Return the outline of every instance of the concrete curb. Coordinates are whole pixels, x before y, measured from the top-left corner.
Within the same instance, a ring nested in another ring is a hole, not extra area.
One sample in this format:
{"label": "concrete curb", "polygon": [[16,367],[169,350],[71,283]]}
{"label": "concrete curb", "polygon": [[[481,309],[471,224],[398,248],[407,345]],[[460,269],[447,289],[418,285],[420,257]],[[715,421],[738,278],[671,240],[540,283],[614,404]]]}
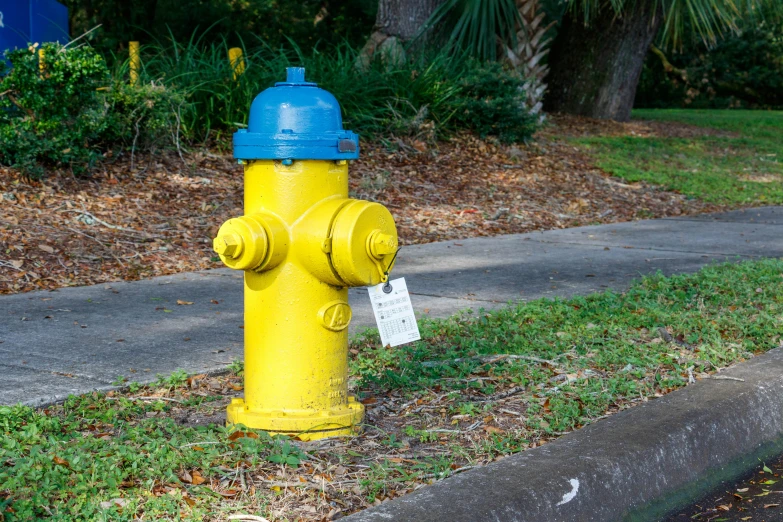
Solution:
{"label": "concrete curb", "polygon": [[405,496],[345,518],[346,522],[409,521],[423,522],[436,521],[551,522],[655,520],[695,499],[724,480],[735,478],[783,449],[783,351],[781,347],[720,373],[721,377],[741,379],[706,379],[686,388],[620,413],[562,437],[554,442],[444,480]]}

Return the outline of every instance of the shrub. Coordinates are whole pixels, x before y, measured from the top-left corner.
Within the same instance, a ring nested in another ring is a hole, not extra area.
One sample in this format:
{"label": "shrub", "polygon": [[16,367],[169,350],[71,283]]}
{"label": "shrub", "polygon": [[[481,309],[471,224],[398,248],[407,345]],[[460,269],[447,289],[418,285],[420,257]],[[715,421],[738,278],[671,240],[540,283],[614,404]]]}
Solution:
{"label": "shrub", "polygon": [[106,108],[100,89],[105,89],[110,81],[107,67],[102,57],[88,47],[64,48],[57,44],[44,44],[40,49],[35,46],[14,51],[8,54],[13,68],[0,82],[0,161],[4,164],[18,168],[28,175],[38,177],[43,175],[43,164],[70,165],[76,173],[83,171],[95,161],[98,151],[95,147],[106,127]]}
{"label": "shrub", "polygon": [[12,64],[12,70],[0,80],[0,163],[14,167],[33,178],[43,177],[45,166],[67,166],[77,175],[88,171],[107,149],[118,146],[150,147],[171,130],[176,119],[176,109],[184,103],[184,96],[161,86],[149,85],[133,87],[113,82],[104,59],[89,46],[66,47],[52,43],[11,52],[8,56]]}
{"label": "shrub", "polygon": [[446,133],[459,129],[472,129],[483,136],[494,135],[505,141],[524,140],[532,134],[535,124],[521,102],[524,98],[520,78],[496,64],[486,64],[459,56],[449,56],[444,53],[421,57],[393,64],[376,60],[363,69],[357,67],[358,50],[345,44],[306,54],[295,48],[286,50],[258,47],[245,50],[246,72],[234,81],[227,57],[227,43],[197,46],[195,37],[184,44],[152,45],[142,48],[143,76],[146,81],[156,81],[188,94],[189,110],[183,113],[183,126],[191,138],[200,141],[225,139],[239,126],[246,123],[250,103],[259,92],[284,78],[286,66],[304,66],[307,71],[307,78],[335,95],[341,104],[345,125],[366,137],[375,137],[390,133],[399,134]]}
{"label": "shrub", "polygon": [[316,49],[307,55],[298,50],[275,50],[265,47],[245,51],[246,73],[235,79],[227,57],[227,43],[198,46],[193,38],[188,44],[155,45],[142,48],[142,75],[135,86],[127,85],[127,61],[116,65],[111,75],[103,58],[89,46],[65,47],[58,44],[44,44],[42,62],[35,46],[9,53],[13,68],[0,83],[0,164],[15,166],[31,177],[41,177],[47,165],[70,167],[76,175],[87,171],[108,150],[125,147],[137,151],[151,148],[170,138],[194,142],[223,141],[247,121],[250,102],[260,91],[285,77],[285,68],[294,65],[306,66],[308,78],[334,94],[341,103],[346,127],[372,138],[388,133],[432,137],[465,128],[484,136],[495,136],[505,142],[526,140],[534,132],[536,119],[525,111],[520,77],[499,65],[441,53],[393,64],[377,60],[364,69],[357,68],[358,50],[345,44],[320,52]]}
{"label": "shrub", "polygon": [[744,29],[740,34],[728,36],[711,49],[707,49],[702,43],[693,44],[680,53],[672,54],[668,57],[678,73],[666,73],[660,59],[652,53],[649,54],[639,85],[636,107],[662,107],[729,108],[739,107],[754,108],[783,108],[783,24],[772,24],[764,22]]}
{"label": "shrub", "polygon": [[460,91],[449,101],[454,110],[454,120],[461,125],[478,133],[481,137],[496,136],[504,143],[526,141],[535,131],[537,120],[536,116],[529,113],[525,107],[525,94],[521,87],[522,81],[518,75],[504,68],[498,63],[488,62],[483,64],[472,63],[460,78],[458,84]]}
{"label": "shrub", "polygon": [[110,103],[108,114],[108,123],[104,140],[105,145],[123,146],[138,150],[147,150],[169,140],[178,143],[181,126],[181,112],[188,107],[183,93],[160,84],[151,83],[132,86],[117,78],[106,100]]}

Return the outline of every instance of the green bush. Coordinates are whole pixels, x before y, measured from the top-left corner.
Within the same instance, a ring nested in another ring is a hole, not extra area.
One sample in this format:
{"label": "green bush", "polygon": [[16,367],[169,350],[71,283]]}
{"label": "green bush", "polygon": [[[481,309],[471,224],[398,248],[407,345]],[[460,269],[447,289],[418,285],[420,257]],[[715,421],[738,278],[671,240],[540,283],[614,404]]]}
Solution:
{"label": "green bush", "polygon": [[228,43],[199,46],[192,40],[186,44],[143,46],[141,77],[135,86],[127,85],[128,62],[116,63],[111,75],[105,61],[93,48],[44,44],[42,66],[35,46],[9,54],[13,67],[0,83],[0,164],[14,166],[31,177],[41,177],[47,165],[70,167],[77,174],[85,172],[109,150],[121,147],[144,151],[170,140],[194,143],[226,143],[237,127],[246,124],[251,100],[262,90],[285,78],[285,67],[305,66],[308,78],[336,95],[341,104],[346,126],[369,138],[390,134],[435,137],[463,129],[509,142],[526,140],[535,130],[535,118],[525,112],[520,78],[499,65],[446,54],[423,57],[392,64],[377,60],[364,69],[357,68],[358,50],[345,44],[306,55],[298,50],[275,50],[263,46],[245,51],[246,73],[235,79],[227,57]]}
{"label": "green bush", "polygon": [[148,150],[163,142],[178,143],[181,130],[181,112],[188,109],[185,97],[181,92],[156,83],[142,84],[131,86],[120,78],[115,80],[107,99],[109,105],[107,133],[104,137],[104,145],[124,146],[139,150]]}
{"label": "green bush", "polygon": [[671,53],[668,57],[672,65],[682,72],[672,74],[665,71],[660,59],[651,52],[647,58],[637,94],[636,106],[640,108],[684,107],[707,108],[783,108],[783,25],[764,22],[745,29],[739,34],[727,37],[710,50],[701,43],[695,43],[678,53]]}
{"label": "green bush", "polygon": [[17,168],[34,177],[42,176],[44,164],[69,165],[78,173],[89,167],[95,160],[99,152],[92,144],[98,142],[106,128],[107,110],[100,90],[109,86],[110,79],[104,59],[88,47],[63,48],[56,44],[45,44],[39,49],[35,46],[8,53],[13,69],[0,80],[0,128],[0,162]]}
{"label": "green bush", "polygon": [[537,118],[526,111],[524,103],[524,92],[521,87],[521,80],[519,76],[504,68],[499,63],[489,62],[484,64],[473,63],[459,79],[459,92],[451,99],[450,104],[454,109],[454,118],[455,122],[478,133],[481,137],[496,136],[504,143],[523,141],[529,138],[536,129]]}
{"label": "green bush", "polygon": [[184,103],[183,97],[161,86],[148,85],[136,88],[113,82],[105,61],[97,52],[88,46],[66,47],[53,43],[9,52],[12,70],[0,80],[0,163],[17,168],[31,178],[43,177],[45,166],[70,167],[76,175],[88,171],[107,150],[117,146],[149,147],[169,132],[176,117],[175,109]]}

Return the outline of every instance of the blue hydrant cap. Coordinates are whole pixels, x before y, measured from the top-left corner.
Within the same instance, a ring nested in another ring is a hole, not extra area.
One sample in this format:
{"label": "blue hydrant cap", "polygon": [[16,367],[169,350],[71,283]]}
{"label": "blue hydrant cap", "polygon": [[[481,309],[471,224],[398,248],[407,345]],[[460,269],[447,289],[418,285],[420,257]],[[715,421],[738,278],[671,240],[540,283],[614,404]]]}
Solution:
{"label": "blue hydrant cap", "polygon": [[251,104],[248,128],[238,130],[234,135],[234,158],[245,160],[269,159],[276,160],[342,160],[357,159],[359,154],[358,135],[351,131],[344,130],[339,103],[331,93],[317,87],[316,83],[305,81],[305,68],[289,67],[286,82],[279,82],[259,94]]}

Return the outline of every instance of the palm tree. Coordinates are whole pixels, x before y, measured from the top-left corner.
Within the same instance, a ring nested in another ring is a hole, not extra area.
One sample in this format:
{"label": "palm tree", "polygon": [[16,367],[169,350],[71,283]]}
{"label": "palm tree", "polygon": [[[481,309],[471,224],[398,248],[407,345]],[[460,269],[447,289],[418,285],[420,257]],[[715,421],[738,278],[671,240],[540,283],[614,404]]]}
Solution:
{"label": "palm tree", "polygon": [[528,111],[542,119],[543,100],[547,85],[544,81],[549,72],[549,68],[545,59],[548,53],[551,40],[549,36],[549,30],[555,23],[554,21],[547,23],[545,14],[540,7],[539,0],[515,0],[520,20],[516,34],[516,43],[510,42],[503,43],[503,51],[505,58],[520,74],[523,79],[523,83]]}
{"label": "palm tree", "polygon": [[422,30],[427,31],[431,28],[445,36],[449,47],[459,49],[482,59],[503,59],[520,73],[528,109],[533,114],[540,114],[546,89],[544,81],[549,69],[545,60],[551,39],[548,33],[554,22],[547,23],[540,0],[445,0],[434,12]]}
{"label": "palm tree", "polygon": [[740,19],[754,17],[765,11],[772,13],[780,9],[781,0],[596,0],[569,0],[569,7],[564,16],[550,54],[551,75],[549,81],[549,90],[545,105],[547,110],[621,121],[627,121],[630,117],[635,95],[645,56],[656,37],[661,33],[665,44],[678,45],[686,32],[696,33],[707,43],[715,42],[723,33],[736,30]]}
{"label": "palm tree", "polygon": [[[780,13],[783,9],[782,0],[565,0],[567,7],[552,46],[548,61],[551,71],[545,105],[546,110],[624,121],[629,119],[645,56],[655,38],[663,32],[665,43],[677,45],[687,31],[697,34],[706,42],[715,42],[723,33],[736,30],[739,21],[766,11]],[[434,10],[424,26],[425,32],[432,28],[446,33],[449,45],[462,48],[482,58],[509,57],[508,49],[514,53],[523,42],[534,41],[533,33],[519,34],[526,18],[520,12],[538,0],[481,0],[379,0],[379,4],[425,3]],[[541,87],[547,70],[543,67],[532,74],[538,78],[537,87]],[[542,56],[546,51],[546,38],[537,41],[545,43],[530,56]],[[424,11],[416,11],[419,20]]]}

